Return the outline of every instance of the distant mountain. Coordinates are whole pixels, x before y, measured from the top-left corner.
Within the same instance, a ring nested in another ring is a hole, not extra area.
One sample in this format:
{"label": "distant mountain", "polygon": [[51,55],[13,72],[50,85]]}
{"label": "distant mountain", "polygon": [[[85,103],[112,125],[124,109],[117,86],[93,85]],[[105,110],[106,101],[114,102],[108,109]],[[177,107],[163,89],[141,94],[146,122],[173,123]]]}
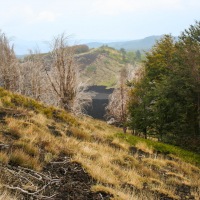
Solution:
{"label": "distant mountain", "polygon": [[35,51],[33,50],[38,50],[42,53],[50,52],[49,51],[49,45],[47,41],[30,41],[21,39],[17,39],[13,41],[10,42],[14,45],[14,48],[15,52],[19,58],[24,56],[25,55],[29,54],[30,49],[31,50]]}
{"label": "distant mountain", "polygon": [[[18,57],[22,57],[25,55],[29,54],[29,50],[38,50],[42,53],[46,53],[50,51],[50,41],[30,40],[21,39],[19,38],[14,39],[16,40],[11,41],[11,44],[14,44],[14,49]],[[101,44],[98,46],[102,46],[102,43],[110,43],[115,41],[113,40],[92,40],[87,39],[81,40],[77,40],[77,41],[73,39],[69,39],[68,42],[69,45],[85,44],[90,43],[97,43]],[[116,40],[115,42],[117,42]]]}
{"label": "distant mountain", "polygon": [[[86,43],[86,45],[90,48],[98,48],[104,45],[107,45],[111,43],[107,43],[95,42],[89,42],[91,43]],[[113,42],[112,41],[112,43],[113,43]],[[117,42],[116,41],[116,43],[117,43]]]}
{"label": "distant mountain", "polygon": [[151,48],[155,43],[158,40],[162,37],[162,35],[160,36],[150,36],[143,39],[135,40],[120,42],[111,42],[107,43],[93,42],[86,44],[90,47],[88,48],[97,48],[103,45],[107,45],[108,46],[119,50],[119,49],[123,48],[128,51],[135,50],[147,50],[151,49]]}
{"label": "distant mountain", "polygon": [[[69,40],[69,45],[80,44],[85,44],[90,48],[98,48],[104,45],[120,50],[122,48],[123,48],[128,51],[143,50],[150,50],[157,40],[158,40],[163,36],[161,35],[159,36],[150,36],[142,39],[126,41],[122,41],[104,40],[93,40],[95,39],[89,40],[90,39],[85,40],[81,40],[77,41],[73,40]],[[14,45],[14,47],[16,54],[20,57],[28,54],[30,49],[34,50],[35,49],[39,49],[41,53],[46,53],[50,51],[49,44],[47,41],[29,41],[21,39],[17,39],[11,43],[15,44]],[[174,38],[177,39],[177,37]]]}

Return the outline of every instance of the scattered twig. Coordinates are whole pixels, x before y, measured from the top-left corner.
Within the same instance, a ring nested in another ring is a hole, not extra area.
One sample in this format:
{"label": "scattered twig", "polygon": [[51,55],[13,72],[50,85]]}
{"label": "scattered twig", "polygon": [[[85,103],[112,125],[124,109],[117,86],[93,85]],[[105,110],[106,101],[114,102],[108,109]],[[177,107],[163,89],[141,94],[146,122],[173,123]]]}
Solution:
{"label": "scattered twig", "polygon": [[0,144],[0,149],[5,149],[9,148],[9,145],[5,144],[0,143],[2,144]]}
{"label": "scattered twig", "polygon": [[56,194],[50,195],[52,196],[46,196],[39,194],[37,193],[39,193],[45,189],[48,185],[51,185],[49,184],[46,185],[41,188],[42,189],[35,191],[37,192],[31,192],[33,193],[26,191],[28,190],[25,190],[19,187],[15,187],[7,185],[3,185],[7,188],[13,190],[18,190],[23,193],[26,194],[30,195],[31,196],[38,197],[42,199],[42,198],[45,199],[50,199],[54,197],[55,195],[56,197]]}
{"label": "scattered twig", "polygon": [[[61,181],[61,180],[56,178],[52,178],[50,173],[49,172],[50,176],[43,174],[44,173],[34,171],[34,170],[22,167],[18,166],[20,167],[12,167],[12,169],[6,168],[4,168],[4,169],[15,177],[17,177],[16,181],[13,186],[7,185],[3,185],[7,188],[11,190],[17,190],[24,194],[35,197],[38,199],[52,199],[56,194],[51,195],[49,196],[43,195],[43,193],[48,186],[55,184],[59,184]],[[28,185],[27,184],[30,186],[32,191],[24,188]]]}

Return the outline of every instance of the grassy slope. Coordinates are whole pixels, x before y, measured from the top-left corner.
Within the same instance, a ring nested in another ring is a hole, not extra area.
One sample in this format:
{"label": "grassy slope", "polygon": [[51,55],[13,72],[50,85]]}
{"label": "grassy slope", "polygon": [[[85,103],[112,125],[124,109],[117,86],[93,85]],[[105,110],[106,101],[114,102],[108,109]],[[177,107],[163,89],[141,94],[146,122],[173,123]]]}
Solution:
{"label": "grassy slope", "polygon": [[[91,49],[87,52],[78,54],[75,56],[79,64],[80,72],[82,80],[85,81],[90,85],[101,85],[109,87],[114,87],[116,84],[119,73],[122,68],[126,64],[123,60],[120,51],[107,47],[100,47],[96,49]],[[48,60],[49,58],[50,60],[50,55],[47,53],[41,54],[41,56]]]}
{"label": "grassy slope", "polygon": [[124,65],[122,58],[122,56],[120,52],[111,48],[106,47],[102,47],[97,49],[93,49],[86,53],[80,54],[77,57],[80,64],[81,73],[81,77],[85,80],[88,80],[90,85],[103,85],[108,87],[112,87],[115,86],[119,72]]}
{"label": "grassy slope", "polygon": [[[161,194],[176,199],[182,199],[181,195],[176,192],[177,187],[183,185],[190,187],[191,193],[196,199],[200,199],[200,170],[197,165],[200,164],[199,156],[191,152],[187,152],[178,148],[160,143],[157,143],[128,135],[125,136],[119,133],[119,129],[109,126],[105,123],[100,121],[85,117],[77,118],[61,110],[43,105],[31,99],[20,96],[0,89],[0,144],[5,144],[12,147],[11,149],[0,149],[0,170],[5,169],[8,164],[17,166],[21,166],[33,169],[41,172],[46,164],[62,155],[70,156],[71,161],[80,163],[84,168],[98,183],[92,186],[92,191],[103,191],[113,194],[115,199],[122,199],[126,200],[137,199],[156,199],[157,194]],[[0,185],[0,192],[4,193],[1,198],[5,199],[6,194],[3,185],[9,180],[1,178]],[[130,146],[135,146],[137,150],[136,154],[131,153]],[[169,156],[161,154],[155,153],[155,150],[162,152],[167,152]],[[197,162],[196,166],[192,164]]]}
{"label": "grassy slope", "polygon": [[150,140],[146,140],[142,138],[136,136],[130,135],[125,135],[121,133],[118,133],[116,136],[125,140],[131,145],[135,146],[138,142],[142,142],[146,144],[148,148],[150,148],[155,151],[166,155],[172,155],[180,158],[186,162],[200,166],[200,155],[196,153],[186,150],[183,149],[179,147],[155,141]]}

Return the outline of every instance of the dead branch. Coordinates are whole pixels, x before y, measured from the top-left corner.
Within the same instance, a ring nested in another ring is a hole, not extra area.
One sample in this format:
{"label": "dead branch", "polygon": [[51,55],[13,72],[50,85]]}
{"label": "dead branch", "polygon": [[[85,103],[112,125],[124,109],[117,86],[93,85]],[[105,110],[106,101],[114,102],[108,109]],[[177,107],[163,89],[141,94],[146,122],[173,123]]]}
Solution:
{"label": "dead branch", "polygon": [[9,145],[5,144],[0,144],[0,149],[5,149],[9,148]]}
{"label": "dead branch", "polygon": [[[38,199],[52,199],[57,194],[53,194],[49,196],[43,195],[43,193],[48,186],[55,184],[60,184],[61,180],[56,178],[52,178],[51,175],[51,174],[48,176],[40,172],[37,172],[33,170],[27,168],[21,167],[12,167],[11,169],[7,168],[4,167],[4,170],[8,172],[14,176],[15,177],[16,177],[14,182],[12,182],[12,185],[4,184],[4,188],[5,186],[7,189],[20,191],[21,193],[26,194],[30,196],[36,197]],[[26,188],[28,183],[28,189],[25,188],[25,186]]]}
{"label": "dead branch", "polygon": [[30,195],[31,196],[37,197],[41,199],[51,199],[55,196],[57,195],[55,194],[54,194],[50,196],[46,196],[39,194],[39,195],[37,194],[41,192],[49,185],[50,185],[50,183],[43,186],[40,190],[36,190],[38,191],[32,193],[27,191],[28,190],[25,190],[19,187],[13,187],[8,185],[4,185],[4,187],[5,187],[12,190],[18,190],[23,193],[26,194]]}

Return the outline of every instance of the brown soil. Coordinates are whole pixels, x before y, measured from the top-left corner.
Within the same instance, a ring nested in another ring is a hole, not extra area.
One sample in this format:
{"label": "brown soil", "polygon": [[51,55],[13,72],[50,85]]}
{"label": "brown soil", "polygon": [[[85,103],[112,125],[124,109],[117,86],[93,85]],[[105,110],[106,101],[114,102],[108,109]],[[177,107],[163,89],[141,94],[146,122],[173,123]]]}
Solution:
{"label": "brown soil", "polygon": [[63,199],[70,200],[91,200],[110,199],[110,195],[103,192],[101,192],[95,193],[91,191],[91,185],[95,184],[95,180],[92,179],[88,173],[84,171],[80,164],[72,162],[70,162],[65,159],[63,163],[63,159],[60,159],[55,162],[53,162],[49,164],[45,167],[44,172],[49,173],[50,173],[52,177],[56,177],[61,179],[61,181],[59,185],[55,185],[51,190],[50,192],[56,193],[55,200],[65,200]]}

